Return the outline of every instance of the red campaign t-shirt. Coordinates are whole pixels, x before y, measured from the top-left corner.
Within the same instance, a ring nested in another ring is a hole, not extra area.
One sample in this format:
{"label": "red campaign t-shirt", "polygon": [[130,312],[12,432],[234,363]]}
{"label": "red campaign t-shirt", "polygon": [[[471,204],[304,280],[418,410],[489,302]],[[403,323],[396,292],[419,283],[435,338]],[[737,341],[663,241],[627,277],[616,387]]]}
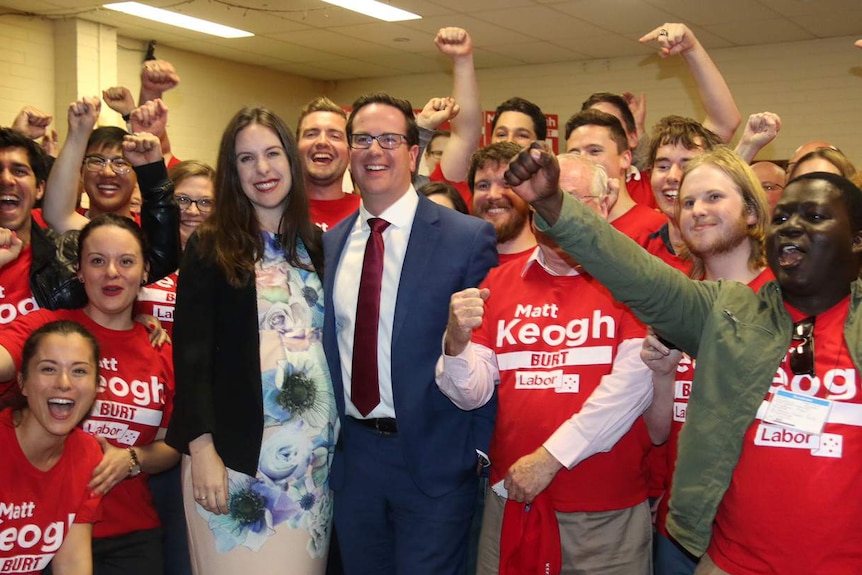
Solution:
{"label": "red campaign t-shirt", "polygon": [[[739,575],[777,573],[784,575],[825,575],[862,573],[862,490],[858,487],[862,473],[862,396],[859,379],[843,335],[849,309],[849,296],[816,318],[814,333],[815,377],[792,374],[787,354],[778,369],[763,406],[745,435],[742,452],[733,474],[730,486],[718,509],[708,553],[720,569]],[[829,418],[820,436],[795,431],[762,422],[765,404],[777,388],[833,400]],[[807,315],[784,302],[794,322]]]}
{"label": "red campaign t-shirt", "polygon": [[134,316],[144,314],[153,316],[158,319],[167,333],[172,337],[172,333],[176,300],[176,290],[178,278],[178,271],[162,279],[141,288],[134,307]]}
{"label": "red campaign t-shirt", "polygon": [[101,496],[92,496],[87,486],[102,456],[100,447],[94,438],[75,428],[66,440],[61,457],[49,471],[42,471],[33,466],[22,450],[15,432],[11,408],[0,412],[0,526],[0,573],[33,574],[41,573],[63,543],[72,524],[91,524],[99,520]]}
{"label": "red campaign t-shirt", "polygon": [[[19,367],[23,344],[28,334],[48,322],[63,319],[76,321],[91,331],[100,344],[102,355],[100,363],[100,385],[94,406],[82,425],[85,432],[105,437],[112,445],[120,448],[149,445],[155,440],[160,428],[167,428],[172,413],[175,388],[171,345],[167,344],[156,350],[149,344],[147,330],[136,322],[131,330],[118,331],[105,328],[95,323],[81,310],[38,310],[0,333],[0,346],[5,347]],[[160,523],[153,505],[145,473],[122,481],[105,496],[102,507],[103,520],[94,526],[94,537],[105,537],[158,527]]]}
{"label": "red campaign t-shirt", "polygon": [[[17,258],[0,269],[0,331],[30,313],[40,308],[31,291],[29,274],[32,261],[32,247],[28,244]],[[11,381],[0,381],[0,394],[16,381],[14,377]]]}
{"label": "red campaign t-shirt", "polygon": [[[498,411],[490,451],[492,484],[502,480],[513,463],[519,458],[536,450],[567,420],[580,409],[600,383],[602,376],[611,373],[619,342],[644,336],[645,330],[626,307],[615,301],[598,282],[586,274],[559,277],[550,275],[537,263],[531,264],[522,277],[523,263],[515,262],[492,269],[482,286],[491,289],[482,326],[473,333],[473,341],[495,351],[501,379],[498,389]],[[650,444],[644,421],[640,418],[609,452],[595,454],[569,470],[559,471],[547,489],[555,509],[566,512],[615,510],[630,507],[644,501],[648,495],[644,457]]]}
{"label": "red campaign t-shirt", "polygon": [[655,231],[667,223],[667,218],[661,213],[645,206],[637,204],[621,216],[610,222],[613,227],[633,240],[642,247],[646,247],[649,243],[650,237]]}
{"label": "red campaign t-shirt", "polygon": [[657,205],[650,181],[651,177],[651,170],[644,170],[639,172],[639,179],[635,179],[631,174],[627,179],[626,184],[626,188],[631,198],[638,204],[653,210],[657,210]]}
{"label": "red campaign t-shirt", "polygon": [[438,163],[433,172],[429,176],[429,180],[432,182],[445,182],[455,187],[464,201],[468,209],[468,213],[472,214],[472,208],[473,198],[467,181],[453,181],[446,179],[442,172],[442,166]]}
{"label": "red campaign t-shirt", "polygon": [[0,326],[5,326],[40,308],[32,294],[29,275],[32,262],[32,248],[28,244],[22,251],[18,258],[0,268]]}
{"label": "red campaign t-shirt", "polygon": [[499,266],[515,261],[521,262],[521,264],[525,264],[527,260],[535,250],[536,246],[535,245],[521,252],[506,254],[498,253]]}
{"label": "red campaign t-shirt", "polygon": [[[667,469],[666,482],[664,487],[665,495],[658,507],[655,524],[657,531],[666,537],[671,537],[666,528],[666,520],[669,509],[669,498],[672,485],[672,476],[675,469],[678,450],[679,436],[686,419],[687,407],[697,362],[684,353],[678,366],[675,381],[674,403],[670,430],[668,440],[665,460]],[[774,279],[774,275],[769,268],[765,269],[747,284],[756,293],[768,282]]]}
{"label": "red campaign t-shirt", "polygon": [[360,203],[360,196],[355,194],[345,194],[342,198],[335,200],[330,200],[310,199],[310,215],[312,222],[325,232],[334,227],[343,220],[358,210]]}

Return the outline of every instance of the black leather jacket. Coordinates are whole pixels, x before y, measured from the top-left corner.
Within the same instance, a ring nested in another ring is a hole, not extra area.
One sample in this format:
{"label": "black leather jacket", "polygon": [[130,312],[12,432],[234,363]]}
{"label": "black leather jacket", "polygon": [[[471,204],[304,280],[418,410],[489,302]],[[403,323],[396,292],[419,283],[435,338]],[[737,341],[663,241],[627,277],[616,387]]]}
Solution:
{"label": "black leather jacket", "polygon": [[[32,263],[30,270],[30,285],[33,295],[40,307],[50,309],[74,309],[83,307],[88,301],[82,285],[77,278],[78,246],[78,229],[58,236],[54,231],[42,229],[32,220],[31,228]],[[168,177],[164,162],[160,161],[135,168],[142,195],[141,225],[148,242],[146,255],[150,268],[147,280],[149,284],[171,274],[178,268],[180,247],[179,232],[179,211],[173,197],[174,187]]]}

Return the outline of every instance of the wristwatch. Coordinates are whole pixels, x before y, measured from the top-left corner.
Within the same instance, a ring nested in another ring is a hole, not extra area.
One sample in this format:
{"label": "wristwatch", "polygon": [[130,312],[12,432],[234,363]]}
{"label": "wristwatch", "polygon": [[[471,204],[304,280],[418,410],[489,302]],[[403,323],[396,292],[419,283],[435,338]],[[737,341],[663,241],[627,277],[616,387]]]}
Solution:
{"label": "wristwatch", "polygon": [[136,451],[132,446],[127,448],[130,456],[129,467],[129,472],[128,477],[133,478],[137,476],[142,472],[141,467]]}

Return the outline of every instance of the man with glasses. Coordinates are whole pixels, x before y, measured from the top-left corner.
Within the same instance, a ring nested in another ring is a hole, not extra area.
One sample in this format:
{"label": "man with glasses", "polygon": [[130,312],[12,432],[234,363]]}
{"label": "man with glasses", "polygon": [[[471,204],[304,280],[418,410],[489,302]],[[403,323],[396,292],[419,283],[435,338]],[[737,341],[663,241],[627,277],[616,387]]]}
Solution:
{"label": "man with glasses", "polygon": [[[511,558],[532,536],[557,542],[563,565],[576,565],[581,572],[627,575],[651,575],[651,518],[647,498],[647,480],[643,463],[649,444],[646,427],[640,416],[649,405],[652,395],[651,375],[639,356],[645,328],[593,278],[581,272],[577,263],[563,253],[547,234],[536,232],[538,244],[528,259],[508,263],[492,270],[481,286],[454,293],[437,378],[440,389],[462,410],[476,409],[498,393],[499,407],[491,449],[491,489],[486,492],[477,574],[490,575],[512,565]],[[604,218],[608,215],[608,179],[602,167],[574,153],[561,156],[561,186],[566,193]],[[553,531],[524,535],[514,542],[504,536],[508,524],[528,519],[528,505],[555,510],[558,536]]]}
{"label": "man with glasses", "polygon": [[355,102],[347,124],[351,173],[362,191],[360,210],[323,236],[326,260],[324,342],[342,427],[330,477],[334,493],[334,518],[346,573],[457,574],[465,569],[468,534],[477,495],[477,449],[486,451],[493,425],[494,404],[471,413],[458,409],[436,389],[434,370],[447,320],[449,294],[478,285],[497,261],[493,229],[489,224],[438,205],[416,193],[410,182],[418,152],[418,131],[410,103],[382,93],[364,95]]}
{"label": "man with glasses", "polygon": [[760,161],[751,165],[752,169],[760,182],[765,194],[771,210],[775,206],[780,198],[783,191],[786,178],[786,172],[782,167],[772,162],[766,161]]}
{"label": "man with glasses", "polygon": [[862,331],[859,306],[862,253],[862,191],[843,177],[817,172],[790,181],[774,211],[766,236],[767,262],[777,278],[756,292],[740,282],[692,282],[625,242],[592,212],[558,192],[556,162],[547,151],[531,148],[512,163],[507,176],[516,191],[538,211],[537,224],[656,331],[698,359],[698,365],[682,433],[668,519],[669,533],[693,555],[705,554],[696,574],[751,573],[854,573],[862,571],[862,551],[860,547],[862,498],[857,486],[862,459],[862,424],[858,367],[862,362]]}
{"label": "man with glasses", "polygon": [[[148,133],[132,135],[117,127],[101,127],[94,130],[101,108],[101,101],[96,97],[86,97],[70,105],[68,116],[69,128],[66,141],[52,169],[47,183],[43,205],[43,214],[47,223],[59,234],[82,229],[92,218],[104,213],[112,213],[131,218],[131,198],[136,183],[140,186],[142,198],[141,224],[149,243],[146,255],[149,263],[148,284],[176,271],[179,261],[179,213],[173,197],[173,186],[167,175],[158,138]],[[76,211],[79,182],[90,201],[89,210],[83,215]]]}

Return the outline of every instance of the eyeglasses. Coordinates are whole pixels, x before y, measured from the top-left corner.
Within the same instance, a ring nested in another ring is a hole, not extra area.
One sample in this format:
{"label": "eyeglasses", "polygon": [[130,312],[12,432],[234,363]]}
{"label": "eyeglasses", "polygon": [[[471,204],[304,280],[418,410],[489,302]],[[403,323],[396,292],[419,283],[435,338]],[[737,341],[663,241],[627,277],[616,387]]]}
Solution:
{"label": "eyeglasses", "polygon": [[814,346],[814,317],[810,317],[793,324],[793,331],[789,353],[789,362],[791,370],[795,375],[815,375]]}
{"label": "eyeglasses", "polygon": [[96,155],[92,155],[84,157],[84,164],[87,169],[92,172],[98,172],[104,170],[105,166],[110,163],[112,171],[117,175],[126,175],[132,168],[131,164],[125,159],[121,157],[111,158],[106,158]]}
{"label": "eyeglasses", "polygon": [[187,211],[193,203],[202,214],[206,214],[211,212],[214,206],[214,200],[209,198],[203,198],[195,200],[185,195],[179,195],[174,198],[181,211]]}
{"label": "eyeglasses", "polygon": [[567,190],[563,189],[562,191],[567,194],[573,197],[574,199],[583,204],[588,204],[594,201],[601,199],[602,195],[581,195],[577,192],[573,190]]}
{"label": "eyeglasses", "polygon": [[350,135],[350,147],[357,149],[367,149],[371,147],[375,139],[381,148],[389,150],[398,148],[402,143],[407,141],[407,136],[401,134],[391,133],[384,133],[377,136],[373,136],[369,134],[359,133]]}
{"label": "eyeglasses", "polygon": [[426,153],[429,156],[439,159],[441,158],[444,152],[443,150],[437,150],[435,151],[427,150]]}

